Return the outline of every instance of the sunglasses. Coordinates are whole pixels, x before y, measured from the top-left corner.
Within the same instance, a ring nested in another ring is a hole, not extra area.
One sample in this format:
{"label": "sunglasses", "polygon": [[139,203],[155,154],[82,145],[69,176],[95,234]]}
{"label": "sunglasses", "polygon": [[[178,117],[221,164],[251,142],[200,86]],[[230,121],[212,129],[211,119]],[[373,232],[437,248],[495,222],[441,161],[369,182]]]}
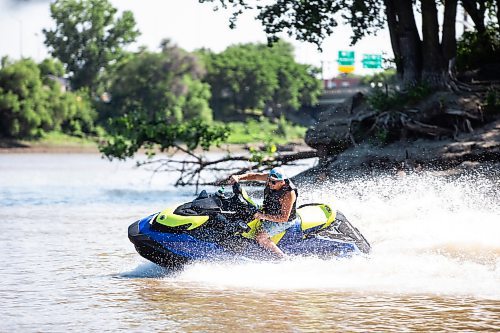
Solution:
{"label": "sunglasses", "polygon": [[268,181],[270,183],[273,185],[275,185],[280,182],[282,181],[278,180],[273,180],[269,178]]}

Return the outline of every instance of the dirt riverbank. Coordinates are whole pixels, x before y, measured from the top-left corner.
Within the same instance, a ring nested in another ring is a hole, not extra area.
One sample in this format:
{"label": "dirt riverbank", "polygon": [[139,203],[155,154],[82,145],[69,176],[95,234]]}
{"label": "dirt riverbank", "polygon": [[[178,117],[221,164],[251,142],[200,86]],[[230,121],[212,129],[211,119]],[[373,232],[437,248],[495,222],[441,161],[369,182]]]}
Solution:
{"label": "dirt riverbank", "polygon": [[500,178],[500,118],[471,133],[463,133],[454,139],[432,140],[399,141],[385,146],[379,146],[367,144],[363,144],[352,147],[336,155],[321,158],[319,165],[302,173],[298,178],[323,180],[337,178],[364,176],[374,174],[389,174],[401,176],[412,173],[431,172],[437,175],[456,175],[476,171],[489,173]]}

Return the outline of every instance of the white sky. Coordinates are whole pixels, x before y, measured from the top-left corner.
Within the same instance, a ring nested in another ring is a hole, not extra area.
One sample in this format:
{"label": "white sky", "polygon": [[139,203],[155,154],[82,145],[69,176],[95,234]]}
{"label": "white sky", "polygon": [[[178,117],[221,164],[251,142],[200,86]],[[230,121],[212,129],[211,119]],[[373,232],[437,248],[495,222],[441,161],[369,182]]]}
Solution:
{"label": "white sky", "polygon": [[[189,51],[203,47],[219,52],[232,44],[250,42],[267,42],[261,24],[254,19],[254,14],[246,13],[239,18],[236,29],[232,30],[228,27],[228,18],[231,12],[225,11],[213,12],[213,3],[201,4],[196,0],[109,0],[119,11],[132,10],[141,34],[137,43],[129,48],[134,51],[140,45],[145,45],[152,50],[156,50],[162,38],[169,38],[179,46]],[[0,57],[6,55],[17,60],[22,55],[39,61],[47,56],[47,51],[43,43],[44,38],[41,32],[43,28],[51,28],[53,24],[49,9],[49,1],[40,0],[34,1],[17,1],[21,5],[15,5],[15,0],[0,0]],[[285,38],[295,46],[295,55],[298,62],[321,66],[322,61],[324,77],[329,78],[337,74],[337,54],[339,50],[356,50],[356,73],[368,74],[372,70],[363,70],[360,62],[363,53],[384,53],[384,57],[392,57],[393,55],[387,30],[381,31],[378,36],[365,38],[354,47],[349,47],[351,31],[347,26],[339,26],[334,30],[334,34],[324,41],[322,54],[318,51],[314,45]]]}

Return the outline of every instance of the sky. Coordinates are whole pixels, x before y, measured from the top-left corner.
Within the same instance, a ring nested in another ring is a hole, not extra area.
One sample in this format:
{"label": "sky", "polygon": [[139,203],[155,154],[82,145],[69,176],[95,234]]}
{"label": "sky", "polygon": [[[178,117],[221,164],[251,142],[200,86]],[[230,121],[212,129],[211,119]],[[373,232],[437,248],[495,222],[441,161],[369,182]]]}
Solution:
{"label": "sky", "polygon": [[[141,34],[136,43],[127,48],[132,51],[143,45],[152,50],[158,49],[161,39],[168,38],[181,47],[189,51],[204,47],[217,52],[222,51],[231,44],[253,42],[267,42],[261,23],[254,19],[255,13],[247,12],[239,18],[236,29],[230,30],[228,22],[231,11],[213,11],[214,4],[207,3],[201,4],[196,0],[109,0],[119,11],[132,10]],[[49,0],[0,0],[0,57],[6,55],[12,58],[30,57],[39,62],[49,55],[43,43],[44,39],[42,28],[52,28],[54,24],[50,16]],[[336,61],[339,50],[352,50],[356,52],[355,74],[371,74],[373,70],[362,69],[361,60],[363,54],[384,54],[384,57],[393,57],[389,36],[387,29],[383,30],[376,36],[364,38],[353,47],[349,47],[351,32],[349,27],[338,25],[333,35],[323,41],[323,52],[318,51],[315,45],[303,42],[299,42],[287,37],[283,38],[295,46],[295,57],[298,62],[323,67],[323,78],[330,78],[338,74]]]}

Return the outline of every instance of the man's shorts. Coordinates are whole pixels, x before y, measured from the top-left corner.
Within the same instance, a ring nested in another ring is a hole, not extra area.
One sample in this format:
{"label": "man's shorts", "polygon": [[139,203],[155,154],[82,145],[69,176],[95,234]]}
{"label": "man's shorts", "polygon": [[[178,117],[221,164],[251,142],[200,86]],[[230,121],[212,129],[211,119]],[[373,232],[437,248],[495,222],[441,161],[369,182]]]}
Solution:
{"label": "man's shorts", "polygon": [[291,221],[285,222],[275,222],[264,220],[262,222],[260,228],[260,230],[265,232],[269,237],[272,237],[286,230],[296,224],[296,222],[300,221],[300,220],[299,216],[297,218]]}

